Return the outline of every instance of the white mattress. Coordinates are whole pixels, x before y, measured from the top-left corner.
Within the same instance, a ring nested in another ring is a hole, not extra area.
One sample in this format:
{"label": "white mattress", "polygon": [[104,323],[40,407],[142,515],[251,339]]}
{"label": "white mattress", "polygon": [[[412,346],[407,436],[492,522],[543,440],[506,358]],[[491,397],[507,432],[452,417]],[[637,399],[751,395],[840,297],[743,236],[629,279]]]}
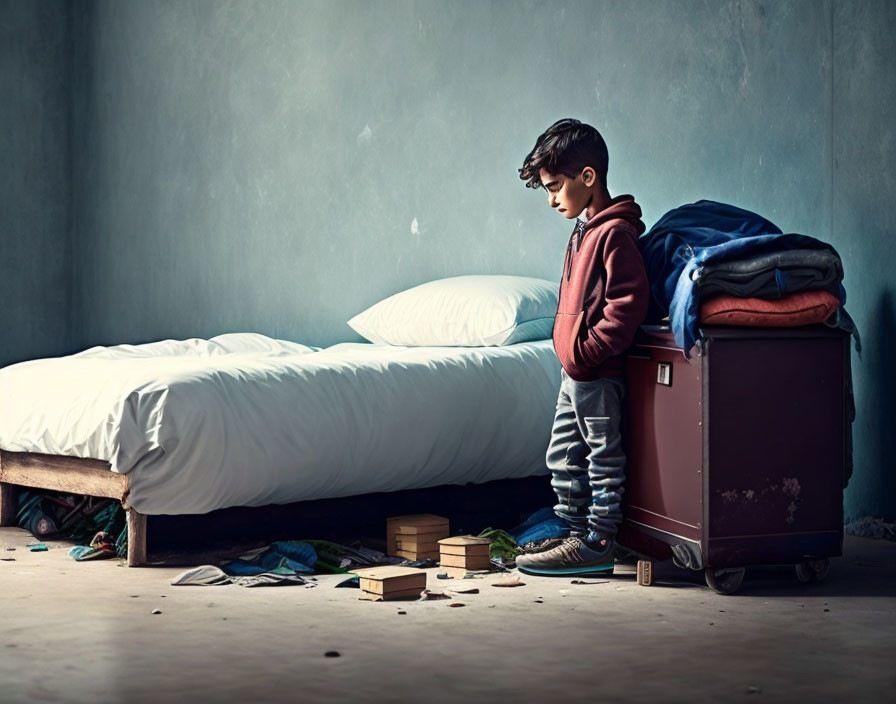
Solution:
{"label": "white mattress", "polygon": [[230,506],[252,506],[441,485],[523,477],[547,472],[544,461],[560,382],[560,366],[549,340],[498,347],[468,348],[435,347],[419,348],[346,343],[320,350],[251,333],[238,333],[205,340],[167,341],[136,346],[96,347],[73,356],[27,361],[0,369],[0,448],[10,451],[89,457],[110,462],[112,471],[130,474],[130,504],[149,515],[201,513]]}

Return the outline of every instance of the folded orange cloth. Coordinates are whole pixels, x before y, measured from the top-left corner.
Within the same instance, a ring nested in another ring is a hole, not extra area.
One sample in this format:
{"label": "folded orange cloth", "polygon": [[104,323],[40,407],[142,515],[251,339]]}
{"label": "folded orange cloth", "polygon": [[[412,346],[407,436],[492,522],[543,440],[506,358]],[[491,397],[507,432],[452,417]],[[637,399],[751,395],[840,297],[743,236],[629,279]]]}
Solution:
{"label": "folded orange cloth", "polygon": [[776,300],[770,300],[755,298],[744,298],[728,295],[722,295],[705,301],[700,307],[700,322],[704,324],[759,327],[793,327],[823,322],[833,314],[839,306],[839,298],[826,291],[804,291]]}

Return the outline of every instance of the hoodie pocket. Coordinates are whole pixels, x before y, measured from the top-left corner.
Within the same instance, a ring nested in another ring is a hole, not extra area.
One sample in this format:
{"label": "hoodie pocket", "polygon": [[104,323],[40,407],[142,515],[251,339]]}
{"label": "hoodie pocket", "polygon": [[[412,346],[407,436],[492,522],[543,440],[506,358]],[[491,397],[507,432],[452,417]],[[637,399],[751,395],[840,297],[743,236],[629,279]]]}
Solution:
{"label": "hoodie pocket", "polygon": [[575,348],[584,317],[584,310],[574,314],[566,313],[558,313],[555,320],[553,332],[554,347],[561,364],[571,377],[575,374],[577,368]]}

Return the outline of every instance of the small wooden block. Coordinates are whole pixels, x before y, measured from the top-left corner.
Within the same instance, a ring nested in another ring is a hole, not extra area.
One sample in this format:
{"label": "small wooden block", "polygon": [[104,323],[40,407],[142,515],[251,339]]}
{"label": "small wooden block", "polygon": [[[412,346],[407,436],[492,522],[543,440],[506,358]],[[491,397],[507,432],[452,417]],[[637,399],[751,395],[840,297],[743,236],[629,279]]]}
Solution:
{"label": "small wooden block", "polygon": [[439,541],[439,545],[447,545],[464,548],[469,548],[472,546],[484,545],[487,547],[493,542],[487,538],[479,538],[474,535],[456,535],[449,538],[444,538]]}
{"label": "small wooden block", "polygon": [[408,538],[413,538],[421,542],[433,542],[449,534],[449,522],[447,518],[429,514],[412,514],[387,518],[386,532],[387,546],[387,554],[394,555],[397,548],[396,541],[398,535],[402,535]]}
{"label": "small wooden block", "polygon": [[460,546],[440,544],[437,548],[442,555],[451,555],[471,557],[480,557],[478,556],[490,557],[490,552],[489,545],[480,545]]}
{"label": "small wooden block", "polygon": [[439,553],[440,547],[437,541],[428,541],[424,542],[416,540],[416,538],[410,538],[396,533],[396,550],[402,550],[420,552],[432,552]]}
{"label": "small wooden block", "polygon": [[362,590],[361,595],[358,599],[372,601],[384,601],[410,599],[419,599],[424,588],[418,589],[414,588],[391,592],[384,594],[379,594]]}
{"label": "small wooden block", "polygon": [[470,571],[483,570],[488,570],[491,566],[490,560],[488,556],[478,556],[468,557],[442,554],[440,558],[440,566],[463,568]]}
{"label": "small wooden block", "polygon": [[419,551],[398,549],[394,551],[394,556],[414,561],[419,561],[427,559],[430,559],[438,561],[440,557],[440,553],[437,551]]}
{"label": "small wooden block", "polygon": [[360,578],[360,586],[363,591],[378,594],[388,595],[394,592],[401,592],[411,590],[421,591],[426,588],[426,572],[413,568],[392,566],[377,567],[353,570]]}
{"label": "small wooden block", "polygon": [[637,584],[644,586],[651,586],[653,579],[653,565],[652,561],[644,560],[638,560],[637,565]]}

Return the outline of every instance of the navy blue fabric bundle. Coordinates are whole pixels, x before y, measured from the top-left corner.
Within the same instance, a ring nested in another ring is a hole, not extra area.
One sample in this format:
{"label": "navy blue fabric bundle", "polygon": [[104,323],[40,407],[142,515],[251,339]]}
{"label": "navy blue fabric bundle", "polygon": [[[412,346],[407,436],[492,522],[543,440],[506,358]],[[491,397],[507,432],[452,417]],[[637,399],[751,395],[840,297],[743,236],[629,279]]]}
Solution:
{"label": "navy blue fabric bundle", "polygon": [[548,538],[565,537],[570,534],[570,527],[566,520],[558,517],[552,507],[544,507],[528,517],[523,523],[507,531],[516,541],[519,545]]}
{"label": "navy blue fabric bundle", "polygon": [[[809,236],[798,234],[784,234],[775,224],[755,213],[727,204],[706,200],[702,200],[668,211],[639,241],[650,283],[652,298],[647,321],[656,324],[667,314],[677,343],[687,354],[696,342],[700,292],[699,279],[704,265],[794,249],[825,249],[837,254],[832,246]],[[842,327],[854,332],[851,320],[842,308],[846,301],[846,291],[839,283],[834,292],[841,301]],[[780,277],[778,295],[784,296],[794,292],[788,289],[786,277]]]}

